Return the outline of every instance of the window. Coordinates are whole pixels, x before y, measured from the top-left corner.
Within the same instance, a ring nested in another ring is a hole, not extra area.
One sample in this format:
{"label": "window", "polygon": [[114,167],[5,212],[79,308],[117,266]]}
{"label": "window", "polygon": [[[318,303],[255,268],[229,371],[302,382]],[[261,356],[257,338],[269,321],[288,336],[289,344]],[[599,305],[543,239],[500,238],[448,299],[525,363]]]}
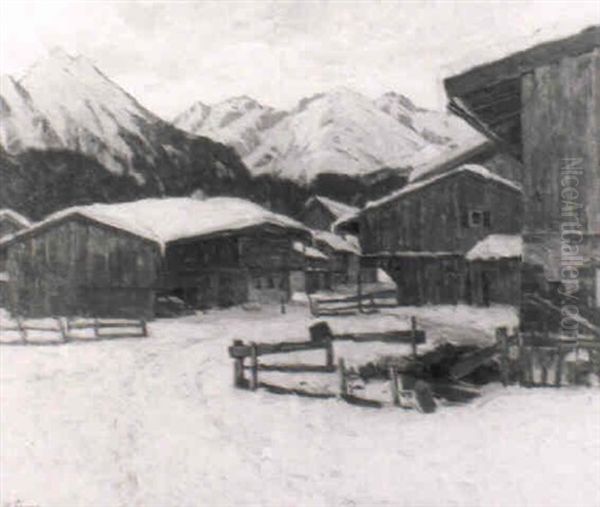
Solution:
{"label": "window", "polygon": [[470,210],[467,212],[466,210],[461,216],[461,223],[463,227],[468,228],[484,227],[488,228],[491,227],[491,215],[490,211],[474,210]]}
{"label": "window", "polygon": [[275,288],[275,284],[274,280],[272,276],[268,276],[267,279],[267,286],[270,290],[271,289]]}
{"label": "window", "polygon": [[469,216],[469,227],[478,227],[482,225],[483,223],[483,214],[481,211],[477,210],[471,210]]}
{"label": "window", "polygon": [[257,276],[254,281],[254,284],[255,288],[259,290],[262,289],[262,284],[261,277],[259,276]]}

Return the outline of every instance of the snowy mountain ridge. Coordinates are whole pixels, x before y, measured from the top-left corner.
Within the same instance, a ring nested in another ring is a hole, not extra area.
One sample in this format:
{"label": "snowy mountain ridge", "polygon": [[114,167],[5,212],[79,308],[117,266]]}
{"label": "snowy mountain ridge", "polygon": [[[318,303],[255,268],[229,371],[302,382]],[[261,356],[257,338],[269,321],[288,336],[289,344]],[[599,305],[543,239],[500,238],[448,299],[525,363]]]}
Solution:
{"label": "snowy mountain ridge", "polygon": [[53,49],[46,57],[34,63],[18,81],[9,76],[3,77],[0,92],[0,113],[2,120],[0,127],[0,140],[7,153],[14,154],[28,148],[43,149],[65,149],[93,157],[112,173],[132,175],[140,185],[146,183],[152,168],[160,164],[180,165],[186,157],[187,143],[193,137],[175,128],[146,109],[134,98],[107,77],[83,56],[74,57],[59,49]]}
{"label": "snowy mountain ridge", "polygon": [[461,146],[468,139],[479,135],[461,119],[447,113],[428,110],[415,106],[409,98],[394,92],[388,92],[376,100],[372,100],[357,92],[343,87],[302,99],[292,111],[284,112],[263,105],[248,97],[239,97],[227,100],[213,106],[197,103],[173,120],[177,126],[194,134],[207,136],[234,147],[253,174],[272,174],[297,181],[306,182],[325,172],[361,176],[386,167],[406,168],[417,165]]}

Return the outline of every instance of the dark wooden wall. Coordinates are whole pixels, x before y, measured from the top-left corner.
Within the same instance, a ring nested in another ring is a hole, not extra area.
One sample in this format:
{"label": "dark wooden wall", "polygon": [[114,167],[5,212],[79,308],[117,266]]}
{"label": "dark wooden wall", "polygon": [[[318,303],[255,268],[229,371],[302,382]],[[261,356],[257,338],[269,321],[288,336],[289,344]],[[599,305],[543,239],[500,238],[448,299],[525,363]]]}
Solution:
{"label": "dark wooden wall", "polygon": [[308,241],[308,234],[271,226],[262,226],[210,237],[184,240],[171,243],[166,247],[164,269],[161,276],[161,285],[165,290],[180,291],[182,296],[191,304],[198,307],[229,306],[255,300],[261,302],[287,300],[290,295],[289,275],[291,271],[301,271],[304,267],[303,256],[293,250],[293,242],[297,240]]}
{"label": "dark wooden wall", "polygon": [[515,306],[519,306],[521,291],[521,262],[519,258],[508,258],[486,261],[474,261],[469,263],[469,275],[470,277],[468,291],[471,304],[482,306],[488,306],[492,304],[502,304]]}
{"label": "dark wooden wall", "polygon": [[22,236],[7,246],[7,268],[10,277],[9,292],[10,307],[16,313],[28,316],[85,315],[103,317],[121,317],[152,318],[154,314],[154,296],[153,289],[156,282],[160,255],[158,245],[114,228],[102,225],[78,216],[69,218]]}
{"label": "dark wooden wall", "polygon": [[397,300],[399,305],[452,304],[456,304],[460,302],[469,302],[468,289],[468,268],[464,257],[457,255],[431,257],[421,256],[396,256],[380,259],[378,263],[384,269],[397,285]]}
{"label": "dark wooden wall", "polygon": [[[495,233],[517,234],[521,232],[522,218],[522,197],[520,193],[497,182],[471,173],[459,172],[377,207],[367,209],[361,214],[360,225],[361,246],[364,253],[369,254],[384,252],[412,251],[465,253],[487,235]],[[489,225],[472,226],[468,224],[468,214],[472,209],[490,213]]]}
{"label": "dark wooden wall", "polygon": [[[578,56],[566,57],[554,63],[538,67],[522,77],[522,113],[525,212],[524,233],[524,268],[523,293],[534,292],[559,304],[563,299],[558,292],[561,282],[561,227],[566,223],[577,220],[581,225],[581,238],[571,236],[568,241],[576,242],[580,254],[590,267],[582,267],[578,272],[579,291],[575,294],[580,311],[600,322],[598,302],[595,287],[596,270],[592,265],[600,260],[600,48],[595,50]],[[561,215],[564,205],[564,196],[560,193],[565,189],[564,170],[569,165],[577,180],[568,180],[566,185],[575,188],[578,193],[574,200],[582,206],[574,218]],[[525,304],[522,314],[522,321],[538,321],[535,310],[530,311]]]}
{"label": "dark wooden wall", "polygon": [[335,222],[336,218],[322,203],[315,199],[313,199],[302,211],[299,218],[304,224],[313,229],[329,231],[333,222]]}

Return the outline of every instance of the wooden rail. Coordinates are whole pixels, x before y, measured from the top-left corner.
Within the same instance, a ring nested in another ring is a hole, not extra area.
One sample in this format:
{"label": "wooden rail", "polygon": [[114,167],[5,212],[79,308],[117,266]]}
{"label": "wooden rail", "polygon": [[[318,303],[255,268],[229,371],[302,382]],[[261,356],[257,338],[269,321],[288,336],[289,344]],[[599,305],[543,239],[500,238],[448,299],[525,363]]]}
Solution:
{"label": "wooden rail", "polygon": [[[335,371],[333,347],[330,339],[318,340],[313,340],[306,342],[252,343],[247,344],[240,340],[235,340],[228,350],[230,357],[234,359],[233,369],[234,375],[234,386],[240,388],[249,388],[254,391],[259,387],[258,370],[271,370],[295,372],[308,371]],[[325,366],[296,364],[284,365],[261,365],[258,358],[263,355],[304,351],[311,350],[325,350]],[[244,363],[249,358],[251,375],[249,382],[245,377],[246,367]]]}
{"label": "wooden rail", "polygon": [[[354,315],[358,313],[377,313],[380,309],[389,308],[394,308],[398,306],[395,300],[396,296],[396,292],[387,290],[363,294],[350,295],[346,297],[320,298],[309,297],[309,302],[311,314],[316,317],[327,316],[337,316]],[[388,302],[391,298],[395,299],[393,303]]]}
{"label": "wooden rail", "polygon": [[[51,318],[56,322],[55,326],[26,322],[21,316],[15,317],[16,326],[2,326],[1,330],[15,332],[19,334],[21,344],[55,344],[73,341],[81,341],[98,340],[114,338],[139,337],[146,337],[148,334],[146,321],[142,319],[138,320],[101,320],[97,318],[80,320],[71,320],[70,318],[58,317]],[[55,340],[31,340],[31,331],[56,334]],[[87,329],[94,331],[94,338],[84,338],[76,335],[71,331],[84,330]],[[104,333],[100,330],[112,330],[117,332]]]}

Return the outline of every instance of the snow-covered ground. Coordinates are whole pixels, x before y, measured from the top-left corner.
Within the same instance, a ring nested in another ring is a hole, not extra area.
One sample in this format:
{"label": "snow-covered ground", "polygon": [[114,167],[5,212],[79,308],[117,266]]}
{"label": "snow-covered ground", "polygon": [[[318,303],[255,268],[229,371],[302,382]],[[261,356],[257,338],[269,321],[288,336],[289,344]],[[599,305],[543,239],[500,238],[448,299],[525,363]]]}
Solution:
{"label": "snow-covered ground", "polygon": [[[233,389],[231,364],[226,348],[234,338],[259,341],[307,340],[307,326],[314,321],[304,306],[291,305],[284,316],[274,307],[250,313],[239,308],[150,323],[150,337],[42,347],[4,346],[0,348],[1,409],[0,414],[0,506],[25,505],[45,507],[172,507],[253,505],[262,506],[507,506],[599,506],[600,502],[600,390],[584,388],[528,389],[487,386],[482,397],[467,406],[442,407],[431,416],[390,407],[379,410],[356,407],[335,399],[317,400]],[[404,308],[378,315],[327,319],[335,331],[399,327],[414,313],[430,341],[492,341],[496,325],[516,326],[516,313],[509,308],[436,307],[432,308]],[[372,344],[336,344],[336,355],[360,360],[404,345],[375,349]],[[302,360],[323,364],[323,351],[306,352]]]}

